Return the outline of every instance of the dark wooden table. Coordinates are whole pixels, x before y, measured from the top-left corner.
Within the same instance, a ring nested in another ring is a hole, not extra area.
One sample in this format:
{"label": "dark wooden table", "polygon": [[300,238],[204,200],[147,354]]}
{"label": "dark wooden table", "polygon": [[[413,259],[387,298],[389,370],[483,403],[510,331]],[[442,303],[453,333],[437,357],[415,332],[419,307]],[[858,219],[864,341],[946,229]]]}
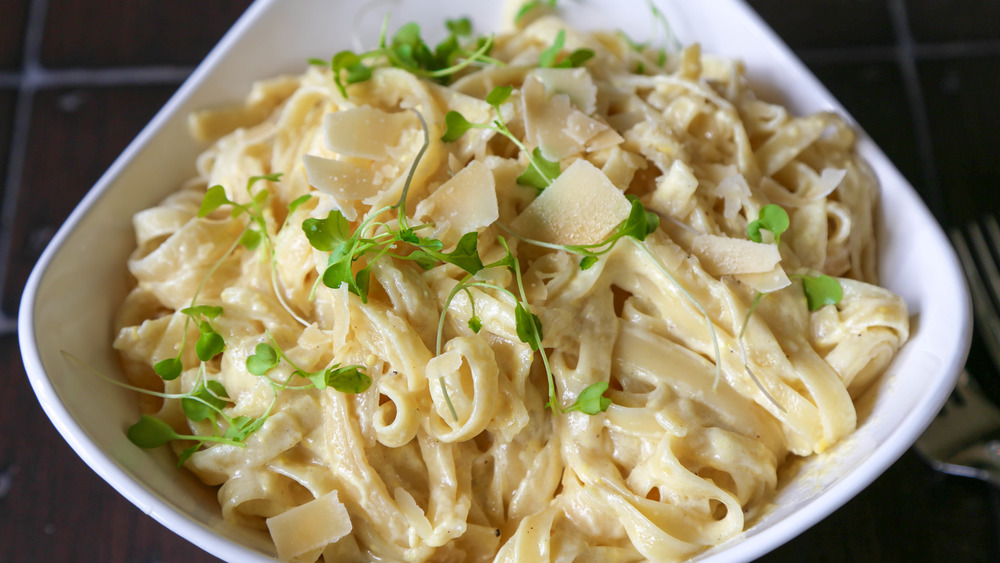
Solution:
{"label": "dark wooden table", "polygon": [[[3,0],[0,4],[0,178],[5,178],[0,209],[0,279],[2,290],[0,336],[0,562],[71,561],[196,563],[215,560],[138,511],[88,469],[56,432],[39,407],[27,383],[20,360],[14,323],[22,286],[44,246],[80,198],[246,7],[248,0],[175,0],[155,3],[124,0]],[[987,210],[1000,179],[1000,102],[1000,0],[750,0],[753,5],[844,104],[910,180],[944,226],[960,225]],[[879,479],[839,511],[760,561],[900,561],[1000,561],[1000,495],[983,483],[935,474],[909,451]],[[978,374],[991,369],[976,343],[970,360]]]}

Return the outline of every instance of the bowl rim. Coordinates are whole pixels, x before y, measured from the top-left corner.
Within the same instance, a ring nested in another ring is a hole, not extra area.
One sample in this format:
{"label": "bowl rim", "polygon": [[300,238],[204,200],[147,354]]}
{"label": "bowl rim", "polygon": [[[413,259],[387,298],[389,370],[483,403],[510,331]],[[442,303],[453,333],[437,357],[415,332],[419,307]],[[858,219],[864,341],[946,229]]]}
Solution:
{"label": "bowl rim", "polygon": [[199,523],[142,485],[99,447],[70,413],[58,395],[44,367],[37,341],[35,314],[38,307],[37,292],[57,255],[85,217],[114,183],[125,167],[158,133],[162,126],[201,85],[230,50],[231,46],[274,0],[254,0],[188,77],[80,200],[49,242],[31,271],[22,293],[17,319],[18,340],[24,368],[30,384],[44,412],[59,433],[82,460],[107,483],[140,510],[176,534],[205,551],[224,560],[257,561],[264,562],[276,560],[222,535]]}
{"label": "bowl rim", "polygon": [[[23,291],[17,318],[18,341],[26,374],[43,410],[57,430],[81,459],[104,480],[139,509],[175,533],[209,553],[226,560],[274,561],[262,553],[222,535],[182,512],[141,484],[94,442],[81,425],[74,419],[56,391],[44,367],[37,342],[35,314],[39,306],[37,292],[60,250],[135,155],[143,149],[188,98],[199,89],[215,68],[230,52],[231,47],[267,8],[283,0],[255,0],[204,59],[80,201],[50,241],[32,270]],[[972,332],[970,296],[962,283],[954,313],[960,329],[956,338],[961,349],[937,370],[945,374],[936,380],[936,385],[924,392],[915,406],[900,422],[893,434],[894,440],[874,450],[872,454],[807,504],[794,512],[794,517],[746,537],[748,531],[697,556],[692,560],[713,563],[750,560],[761,556],[794,538],[839,508],[869,485],[901,456],[916,440],[933,418],[927,412],[936,413],[944,403],[965,361]],[[782,64],[791,64],[812,79],[826,103],[858,127],[851,116],[744,0],[717,0],[743,12],[771,39]],[[893,181],[901,182],[917,213],[929,217],[936,229],[928,235],[936,242],[951,247],[945,235],[911,185],[900,176]],[[900,174],[864,131],[859,130],[859,143],[877,159],[883,159],[891,174]],[[949,271],[962,272],[953,251],[945,255]]]}

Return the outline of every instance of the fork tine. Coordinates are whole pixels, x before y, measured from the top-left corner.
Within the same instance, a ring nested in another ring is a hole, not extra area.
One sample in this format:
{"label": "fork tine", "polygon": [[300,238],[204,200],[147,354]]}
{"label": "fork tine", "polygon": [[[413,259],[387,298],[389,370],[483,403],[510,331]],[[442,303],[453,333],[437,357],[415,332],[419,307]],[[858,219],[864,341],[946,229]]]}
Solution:
{"label": "fork tine", "polygon": [[983,228],[975,221],[968,226],[968,243],[960,230],[955,230],[949,233],[967,278],[974,308],[974,317],[980,333],[995,365],[1000,367],[1000,292],[1000,270],[995,257],[1000,246],[1000,228],[995,217],[991,215],[985,219]]}

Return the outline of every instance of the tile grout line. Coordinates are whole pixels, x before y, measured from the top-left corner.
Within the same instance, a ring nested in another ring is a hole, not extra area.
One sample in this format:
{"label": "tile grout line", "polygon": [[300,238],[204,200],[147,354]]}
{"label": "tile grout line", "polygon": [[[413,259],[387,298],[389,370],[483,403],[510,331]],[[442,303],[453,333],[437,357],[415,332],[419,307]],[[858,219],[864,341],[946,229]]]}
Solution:
{"label": "tile grout line", "polygon": [[[795,54],[805,62],[812,64],[885,62],[898,61],[900,45],[871,45],[855,47],[808,47],[795,49]],[[1000,55],[1000,41],[958,41],[924,44],[917,43],[910,38],[911,51],[913,59],[922,60],[959,59]]]}
{"label": "tile grout line", "polygon": [[916,63],[917,48],[909,26],[905,0],[888,0],[889,7],[898,45],[897,60],[902,76],[905,90],[909,103],[912,122],[916,136],[917,149],[921,161],[921,166],[929,192],[927,204],[929,208],[939,210],[943,215],[946,211],[943,200],[934,157],[934,152],[926,103],[920,83]]}
{"label": "tile grout line", "polygon": [[14,73],[0,73],[0,87],[19,88],[27,88],[33,91],[41,89],[79,86],[84,87],[119,86],[157,84],[178,84],[184,81],[194,69],[194,67],[181,65],[150,65],[148,66],[137,66],[102,68],[83,68],[49,69],[37,68],[31,71],[30,75],[20,76]]}
{"label": "tile grout line", "polygon": [[914,43],[914,51],[917,59],[938,59],[953,58],[957,59],[1000,55],[1000,41],[993,40],[991,41],[954,41],[924,44]]}
{"label": "tile grout line", "polygon": [[[16,214],[16,205],[21,189],[26,159],[27,143],[33,106],[34,90],[32,78],[40,69],[39,58],[46,14],[48,10],[48,0],[31,0],[25,27],[25,31],[22,79],[19,84],[10,141],[10,149],[3,193],[2,210],[0,217],[0,296],[4,296],[7,289],[12,242],[13,226]],[[12,319],[0,308],[0,335],[10,334],[17,331],[17,312]]]}

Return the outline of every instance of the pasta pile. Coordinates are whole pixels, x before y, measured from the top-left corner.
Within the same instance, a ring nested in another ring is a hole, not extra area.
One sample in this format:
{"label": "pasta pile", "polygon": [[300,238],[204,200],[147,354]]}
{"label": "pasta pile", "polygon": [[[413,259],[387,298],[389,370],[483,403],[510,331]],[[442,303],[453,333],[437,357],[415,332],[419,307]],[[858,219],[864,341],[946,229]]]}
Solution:
{"label": "pasta pile", "polygon": [[[661,61],[617,33],[575,31],[554,17],[497,36],[488,56],[505,64],[469,65],[448,86],[387,66],[340,92],[328,66],[258,82],[241,108],[198,112],[190,121],[197,136],[215,140],[197,161],[198,175],[159,205],[134,216],[137,247],[127,266],[136,283],[120,311],[115,345],[133,384],[174,398],[143,397],[145,409],[182,436],[223,436],[231,441],[173,440],[186,468],[217,490],[224,519],[270,533],[281,560],[587,561],[682,560],[742,533],[767,506],[778,484],[777,469],[791,457],[821,453],[856,428],[854,399],[882,373],[908,335],[908,313],[902,298],[876,285],[875,208],[879,191],[873,173],[854,151],[854,132],[835,114],[792,117],[783,107],[757,99],[748,88],[739,63],[703,55],[696,44]],[[380,240],[402,229],[398,212],[417,237],[441,241],[440,254],[473,240],[483,265],[516,259],[472,273],[444,260],[422,265],[403,240],[346,264],[371,274],[333,286],[322,282],[338,251],[316,247],[308,228],[344,238],[363,226],[366,237]],[[623,237],[594,261],[573,249],[606,241],[636,206],[658,217],[645,239]],[[802,284],[822,274],[836,278],[843,297],[811,312]],[[748,228],[770,203],[787,213],[789,230],[765,229],[760,243],[748,239]],[[579,66],[539,68],[539,56],[562,37],[561,59],[581,48],[594,54]],[[450,110],[474,124],[503,124],[523,147],[493,129],[477,126],[446,142]],[[559,166],[542,191],[517,179],[541,159]],[[520,333],[522,294],[537,324],[540,347]],[[600,383],[608,384],[594,413],[569,409]],[[177,378],[163,378],[157,364],[179,358]],[[337,390],[333,378],[356,377],[356,390]],[[495,106],[485,100],[506,85],[510,94]],[[215,338],[225,346],[214,354],[202,351]],[[215,405],[200,419],[190,407]],[[342,216],[341,231],[321,221]]]}

